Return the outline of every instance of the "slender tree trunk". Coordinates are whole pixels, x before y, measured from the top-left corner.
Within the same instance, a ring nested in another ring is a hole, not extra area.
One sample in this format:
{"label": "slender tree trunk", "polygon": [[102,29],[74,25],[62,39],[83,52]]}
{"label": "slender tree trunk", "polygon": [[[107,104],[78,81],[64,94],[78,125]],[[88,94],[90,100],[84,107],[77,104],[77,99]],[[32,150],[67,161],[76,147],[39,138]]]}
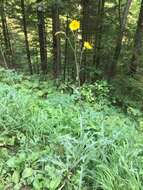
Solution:
{"label": "slender tree trunk", "polygon": [[5,49],[6,50],[5,53],[6,60],[9,66],[10,66],[9,63],[10,65],[12,55],[12,51],[10,39],[8,29],[7,22],[5,14],[4,5],[4,0],[1,0],[0,5],[0,12],[2,24],[2,30],[4,39]]}
{"label": "slender tree trunk", "polygon": [[60,31],[60,24],[59,11],[59,7],[58,3],[54,3],[52,6],[52,22],[53,32],[52,30],[53,36],[53,72],[54,78],[58,78],[61,73],[61,50],[60,35],[56,35],[55,36],[56,32]]}
{"label": "slender tree trunk", "polygon": [[39,40],[40,50],[41,67],[41,69],[44,75],[45,74],[47,73],[47,54],[46,39],[45,23],[44,14],[44,7],[42,3],[42,2],[41,0],[39,4],[39,1],[37,1],[38,3],[37,9],[38,25]]}
{"label": "slender tree trunk", "polygon": [[10,55],[12,56],[13,54],[11,42],[10,37],[8,26],[6,16],[3,18],[5,18],[6,30],[8,42],[9,50]]}
{"label": "slender tree trunk", "polygon": [[138,20],[137,27],[134,40],[134,48],[132,57],[130,66],[129,70],[130,74],[135,74],[137,70],[137,66],[138,66],[141,60],[142,47],[143,33],[143,0],[141,2],[141,4],[140,11]]}
{"label": "slender tree trunk", "polygon": [[124,34],[126,24],[127,20],[127,18],[129,11],[132,1],[133,0],[127,0],[126,5],[123,12],[123,16],[121,22],[120,28],[120,32],[117,39],[117,43],[115,49],[112,62],[111,63],[109,67],[108,76],[109,79],[113,78],[116,74],[117,65],[121,50],[122,46],[122,42]]}
{"label": "slender tree trunk", "polygon": [[97,18],[96,29],[97,27],[95,35],[95,41],[93,60],[93,65],[96,65],[96,69],[100,64],[101,55],[101,44],[102,36],[103,22],[104,10],[105,0],[99,0],[98,3],[98,9]]}
{"label": "slender tree trunk", "polygon": [[[82,10],[82,47],[84,43],[84,41],[89,41],[89,26],[88,28],[89,22],[89,5],[90,1],[88,0],[81,0]],[[81,76],[80,74],[81,78],[80,76],[81,80],[81,83],[84,83],[87,78],[87,73],[86,69],[87,65],[87,55],[86,50],[83,54],[83,58],[81,68]]]}
{"label": "slender tree trunk", "polygon": [[6,24],[5,21],[3,8],[1,8],[1,16],[2,26],[4,41],[6,50],[10,49],[9,48],[7,36]]}
{"label": "slender tree trunk", "polygon": [[30,74],[33,74],[32,63],[31,62],[31,58],[29,44],[28,38],[27,27],[26,19],[25,12],[25,7],[24,0],[21,0],[21,7],[22,11],[23,23],[23,27],[25,39],[25,43],[27,55],[28,64],[29,66],[29,70]]}
{"label": "slender tree trunk", "polygon": [[[68,61],[68,41],[66,37],[65,39],[65,45],[64,58],[64,82],[66,78],[67,65]],[[70,35],[69,34],[69,18],[67,14],[66,21],[66,36]]]}

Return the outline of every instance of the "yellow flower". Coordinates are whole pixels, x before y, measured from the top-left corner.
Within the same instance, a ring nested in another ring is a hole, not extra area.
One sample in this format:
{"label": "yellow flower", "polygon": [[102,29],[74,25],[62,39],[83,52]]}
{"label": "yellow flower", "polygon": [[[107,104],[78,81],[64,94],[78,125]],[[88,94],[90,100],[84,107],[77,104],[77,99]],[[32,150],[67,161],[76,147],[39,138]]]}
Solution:
{"label": "yellow flower", "polygon": [[87,49],[93,49],[92,45],[88,42],[86,40],[84,43],[84,48]]}
{"label": "yellow flower", "polygon": [[74,20],[70,23],[69,28],[73,31],[75,31],[79,29],[80,27],[80,22],[76,20]]}

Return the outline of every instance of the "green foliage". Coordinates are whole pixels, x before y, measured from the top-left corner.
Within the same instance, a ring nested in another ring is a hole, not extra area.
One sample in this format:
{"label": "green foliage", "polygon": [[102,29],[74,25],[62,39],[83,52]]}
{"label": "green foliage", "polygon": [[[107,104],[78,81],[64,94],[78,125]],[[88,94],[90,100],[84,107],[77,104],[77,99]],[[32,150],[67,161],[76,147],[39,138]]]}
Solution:
{"label": "green foliage", "polygon": [[70,82],[64,83],[60,85],[58,89],[62,92],[60,93],[68,93],[72,94],[72,96],[76,99],[78,99],[79,95],[79,89],[80,91],[82,100],[83,100],[90,103],[97,101],[106,101],[104,100],[109,99],[111,86],[107,83],[107,81],[102,80],[100,81],[96,81],[95,83],[91,84],[86,84],[86,83],[81,86],[80,89],[76,87],[76,85]]}
{"label": "green foliage", "polygon": [[[9,188],[13,190],[20,190],[24,188],[36,190],[48,189],[52,190],[63,189],[80,189],[84,190],[91,189],[96,190],[101,189],[106,190],[121,190],[119,189],[136,190],[141,189],[143,185],[142,177],[143,171],[143,166],[142,162],[143,158],[142,153],[143,136],[141,130],[136,130],[137,127],[142,129],[142,122],[139,124],[116,108],[110,105],[96,100],[102,100],[108,96],[109,91],[109,87],[105,81],[98,82],[93,86],[86,85],[82,87],[82,93],[86,101],[83,101],[83,110],[84,132],[81,139],[79,113],[80,107],[74,94],[70,95],[57,90],[50,81],[46,82],[38,80],[29,79],[25,76],[19,75],[3,70],[0,75],[3,76],[0,85],[0,172],[0,189],[5,189]],[[44,97],[38,94],[39,90],[47,93]],[[96,93],[97,97],[93,100],[91,99]]]}
{"label": "green foliage", "polygon": [[112,83],[113,88],[112,89],[112,93],[115,100],[116,98],[117,104],[123,108],[125,108],[127,110],[128,107],[134,107],[132,108],[142,110],[143,106],[142,101],[143,103],[143,94],[142,83],[143,81],[142,76],[138,75],[134,76],[136,77],[130,77],[118,76]]}
{"label": "green foliage", "polygon": [[109,98],[110,87],[108,83],[106,81],[102,81],[102,80],[100,81],[96,81],[95,83],[86,85],[86,84],[83,85],[81,89],[81,93],[84,98],[88,101],[91,102],[96,101],[100,101],[102,100],[103,102],[103,99]]}

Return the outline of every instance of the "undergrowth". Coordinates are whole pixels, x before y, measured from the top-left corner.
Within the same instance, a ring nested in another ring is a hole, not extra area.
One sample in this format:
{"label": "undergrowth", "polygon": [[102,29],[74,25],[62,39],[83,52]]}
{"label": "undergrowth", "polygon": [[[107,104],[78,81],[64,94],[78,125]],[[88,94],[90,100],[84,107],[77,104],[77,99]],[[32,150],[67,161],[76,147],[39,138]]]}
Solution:
{"label": "undergrowth", "polygon": [[119,109],[111,105],[108,101],[108,90],[107,86],[104,82],[91,86],[83,86],[82,91],[84,131],[82,137],[80,134],[80,116],[79,114],[80,106],[77,100],[78,94],[73,87],[71,93],[65,93],[66,86],[55,87],[51,81],[42,81],[35,77],[30,78],[23,75],[19,75],[11,71],[6,71],[1,68],[0,75],[0,167],[0,190],[68,190],[139,190],[143,189],[143,141],[142,126],[136,118],[132,118],[129,114],[125,114]]}

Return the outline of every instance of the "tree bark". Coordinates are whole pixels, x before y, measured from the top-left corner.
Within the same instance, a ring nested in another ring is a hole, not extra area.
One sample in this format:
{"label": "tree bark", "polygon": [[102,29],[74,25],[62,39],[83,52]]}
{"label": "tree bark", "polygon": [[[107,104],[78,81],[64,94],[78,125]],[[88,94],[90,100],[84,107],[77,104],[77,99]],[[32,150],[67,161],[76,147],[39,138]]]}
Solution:
{"label": "tree bark", "polygon": [[[67,69],[68,57],[68,41],[66,37],[65,39],[65,44],[64,57],[64,82],[66,79],[66,73]],[[68,38],[69,32],[69,18],[67,14],[66,19],[66,35]]]}
{"label": "tree bark", "polygon": [[127,18],[129,11],[132,1],[133,0],[127,0],[125,8],[124,8],[122,20],[120,22],[120,31],[118,36],[116,45],[113,57],[113,59],[109,67],[108,76],[109,79],[113,78],[116,74],[117,65],[119,58],[122,46],[122,42],[123,38],[126,25],[127,19]]}
{"label": "tree bark", "polygon": [[61,73],[61,48],[60,35],[56,35],[55,36],[56,32],[60,31],[60,24],[59,11],[59,7],[58,3],[54,3],[52,6],[52,22],[53,32],[52,30],[53,36],[53,74],[55,79],[59,77]]}
{"label": "tree bark", "polygon": [[11,62],[12,56],[12,51],[10,39],[9,34],[7,22],[5,14],[4,5],[4,0],[1,0],[0,5],[0,12],[2,24],[2,29],[4,40],[5,48],[6,52],[5,50],[5,57],[8,65],[9,67]]}
{"label": "tree bark", "polygon": [[[89,0],[81,0],[82,10],[82,46],[83,48],[84,41],[89,41],[89,26],[88,28],[89,24],[89,2],[90,4]],[[81,79],[81,83],[84,83],[87,78],[87,73],[86,69],[87,65],[87,57],[86,50],[83,54],[83,58],[81,68],[81,73],[80,77]]]}
{"label": "tree bark", "polygon": [[96,27],[97,29],[95,33],[95,40],[94,45],[95,43],[94,49],[93,60],[93,64],[94,66],[95,64],[97,69],[100,64],[101,56],[101,44],[102,36],[103,22],[104,10],[105,0],[99,0],[98,3],[98,9],[97,18]]}
{"label": "tree bark", "polygon": [[133,53],[130,66],[129,69],[130,74],[135,74],[137,70],[137,68],[141,60],[140,61],[141,56],[142,46],[143,41],[142,43],[143,37],[143,0],[141,2],[141,4],[140,11],[138,20],[137,27],[134,39],[134,46]]}
{"label": "tree bark", "polygon": [[29,68],[30,75],[31,74],[33,74],[32,63],[31,62],[31,58],[29,44],[28,38],[27,27],[26,19],[25,12],[25,7],[24,0],[21,0],[21,7],[22,11],[23,23],[23,28],[25,39],[25,43],[26,49],[27,57]]}
{"label": "tree bark", "polygon": [[42,3],[42,2],[41,0],[39,4],[39,1],[37,1],[38,3],[37,9],[38,25],[39,40],[40,52],[41,65],[41,69],[44,75],[45,74],[47,73],[47,53],[46,38],[45,26],[44,11],[44,7]]}

